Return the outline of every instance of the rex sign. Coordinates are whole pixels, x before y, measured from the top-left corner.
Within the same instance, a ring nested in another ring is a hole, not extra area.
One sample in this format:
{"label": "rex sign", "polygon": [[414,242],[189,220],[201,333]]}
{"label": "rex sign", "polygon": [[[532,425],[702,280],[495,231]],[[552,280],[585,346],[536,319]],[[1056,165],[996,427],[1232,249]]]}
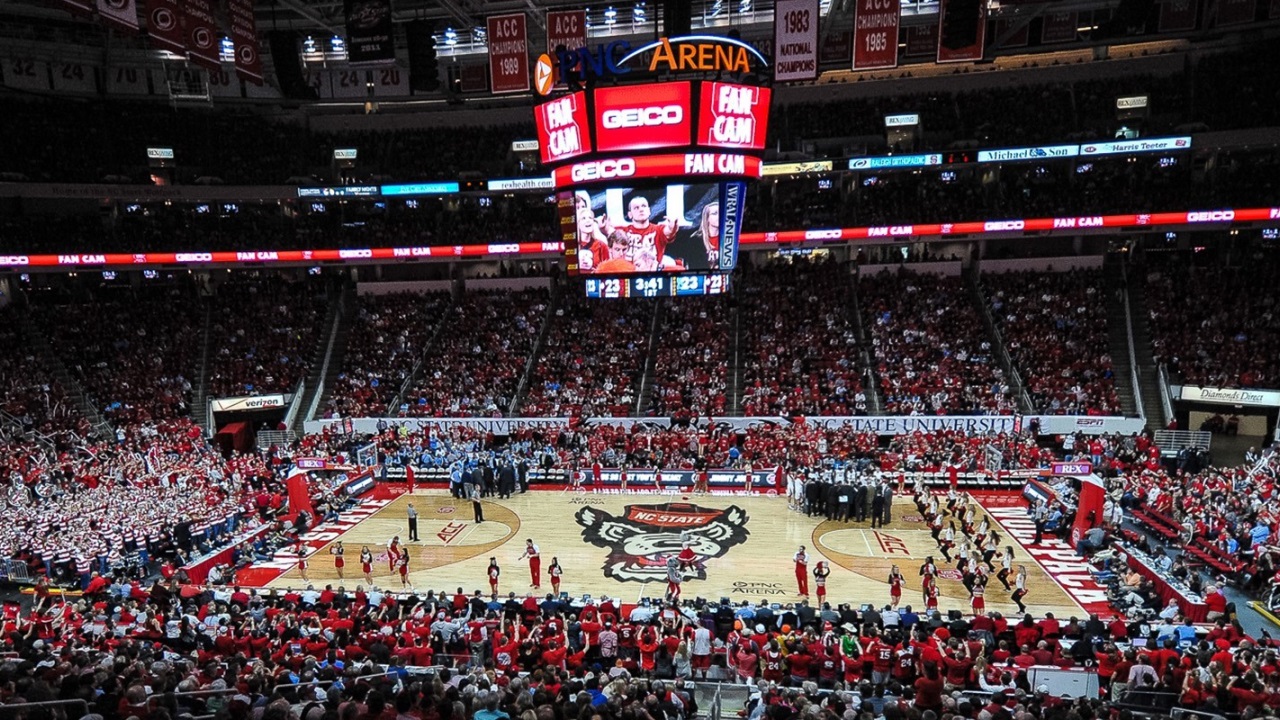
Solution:
{"label": "rex sign", "polygon": [[691,86],[688,81],[631,86],[598,88],[594,92],[594,125],[597,152],[605,153],[671,147],[682,147],[690,144],[692,123],[689,110],[690,106]]}
{"label": "rex sign", "polygon": [[545,163],[553,163],[573,158],[586,153],[590,149],[586,133],[588,122],[585,92],[578,92],[541,104],[535,108],[535,122],[541,159]]}
{"label": "rex sign", "polygon": [[765,142],[772,89],[716,82],[704,82],[701,86],[697,144],[710,147],[763,150]]}
{"label": "rex sign", "polygon": [[854,31],[853,70],[887,69],[898,67],[898,41],[900,9],[898,0],[857,0]]}

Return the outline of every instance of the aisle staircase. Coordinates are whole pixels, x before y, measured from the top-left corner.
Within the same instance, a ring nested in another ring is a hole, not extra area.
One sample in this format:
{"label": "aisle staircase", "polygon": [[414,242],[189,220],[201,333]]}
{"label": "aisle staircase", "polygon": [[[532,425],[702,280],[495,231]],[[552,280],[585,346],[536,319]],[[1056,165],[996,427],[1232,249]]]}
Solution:
{"label": "aisle staircase", "polygon": [[557,282],[553,282],[550,289],[550,297],[545,315],[534,346],[531,350],[520,378],[506,411],[507,417],[514,417],[527,395],[534,369],[541,359],[550,329],[557,318],[557,311],[563,300],[564,288]]}
{"label": "aisle staircase", "polygon": [[335,296],[330,298],[325,318],[320,327],[326,329],[320,335],[311,360],[310,371],[302,386],[302,397],[295,400],[301,409],[295,416],[291,429],[301,436],[306,421],[314,419],[341,369],[347,346],[347,339],[359,306],[354,287],[345,284]]}
{"label": "aisle staircase", "polygon": [[426,358],[432,349],[439,341],[446,329],[453,321],[456,313],[459,296],[457,292],[450,294],[450,303],[440,311],[439,318],[431,335],[420,350],[414,366],[403,382],[389,405],[387,414],[392,416],[398,415],[400,406],[404,403],[408,392],[414,385],[424,371]]}
{"label": "aisle staircase", "polygon": [[1141,396],[1149,426],[1165,427],[1173,418],[1172,406],[1167,400],[1167,393],[1161,389],[1167,387],[1155,361],[1150,324],[1150,314],[1147,301],[1145,279],[1140,272],[1127,272],[1128,280],[1125,287],[1129,301],[1135,356],[1137,362],[1138,390]]}
{"label": "aisle staircase", "polygon": [[1014,365],[999,327],[996,323],[986,298],[977,272],[971,268],[966,268],[963,273],[973,307],[978,313],[987,331],[988,338],[992,343],[993,353],[1005,374],[1006,380],[1021,412],[1034,415],[1035,409],[1018,369]]}
{"label": "aisle staircase", "polygon": [[737,283],[731,287],[731,291],[738,301],[731,304],[730,333],[728,353],[729,362],[727,384],[730,402],[726,404],[730,411],[730,415],[737,416],[742,415],[743,399],[744,367],[743,346],[743,335],[740,305],[742,296],[739,290],[741,283]]}
{"label": "aisle staircase", "polygon": [[212,306],[206,302],[203,317],[201,335],[201,353],[196,375],[192,382],[193,390],[192,405],[192,420],[201,427],[206,436],[211,436],[216,429],[209,426],[211,416],[208,410],[208,388],[211,348]]}
{"label": "aisle staircase", "polygon": [[1129,341],[1129,320],[1125,305],[1125,279],[1122,266],[1117,262],[1109,262],[1104,265],[1104,281],[1100,289],[1106,294],[1106,305],[1108,340],[1108,350],[1112,359],[1115,386],[1123,414],[1130,417],[1142,416],[1137,394],[1138,388],[1134,387]]}
{"label": "aisle staircase", "polygon": [[644,368],[633,414],[637,417],[645,416],[646,409],[650,407],[656,368],[656,356],[659,345],[660,330],[663,326],[667,300],[663,299],[657,299],[655,304],[645,359]]}
{"label": "aisle staircase", "polygon": [[866,329],[863,313],[863,306],[859,297],[859,273],[850,273],[851,295],[851,307],[846,309],[853,317],[859,344],[859,364],[863,371],[863,379],[868,402],[868,414],[873,415],[885,415],[884,406],[870,332]]}
{"label": "aisle staircase", "polygon": [[115,437],[115,430],[101,413],[95,403],[53,348],[47,337],[37,328],[28,312],[18,313],[22,332],[28,343],[40,359],[49,373],[63,389],[69,399],[75,403],[76,407],[89,421],[94,430],[104,438]]}

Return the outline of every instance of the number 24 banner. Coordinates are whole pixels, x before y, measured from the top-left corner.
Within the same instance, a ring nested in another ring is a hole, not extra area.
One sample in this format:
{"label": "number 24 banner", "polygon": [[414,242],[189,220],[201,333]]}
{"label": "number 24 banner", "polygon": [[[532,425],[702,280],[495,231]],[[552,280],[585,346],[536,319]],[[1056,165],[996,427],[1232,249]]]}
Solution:
{"label": "number 24 banner", "polygon": [[780,82],[806,80],[812,80],[818,76],[818,32],[819,0],[777,0],[775,4],[774,80]]}
{"label": "number 24 banner", "polygon": [[898,42],[900,11],[899,0],[857,0],[855,16],[853,59],[853,70],[888,69],[898,67]]}

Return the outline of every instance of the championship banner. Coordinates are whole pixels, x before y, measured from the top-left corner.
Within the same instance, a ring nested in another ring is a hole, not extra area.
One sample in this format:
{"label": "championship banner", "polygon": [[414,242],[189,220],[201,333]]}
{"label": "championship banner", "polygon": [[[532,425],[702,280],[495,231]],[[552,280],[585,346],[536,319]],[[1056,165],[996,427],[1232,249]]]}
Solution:
{"label": "championship banner", "polygon": [[586,10],[549,10],[546,15],[547,29],[547,37],[546,52],[554,57],[557,50],[562,45],[566,51],[574,51],[587,45],[586,20]]}
{"label": "championship banner", "polygon": [[852,29],[844,29],[837,32],[828,33],[822,37],[819,47],[819,65],[838,65],[843,68],[850,62],[852,51],[853,34]]}
{"label": "championship banner", "polygon": [[904,55],[908,57],[916,57],[933,56],[937,53],[938,41],[938,25],[925,25],[908,27],[906,33],[906,45]]}
{"label": "championship banner", "polygon": [[1216,27],[1222,27],[1249,23],[1255,19],[1256,7],[1256,0],[1217,0],[1217,6]]}
{"label": "championship banner", "polygon": [[1006,33],[1008,33],[1010,28],[1010,21],[1002,20],[997,20],[996,25],[996,35],[997,39],[1004,38],[999,45],[999,49],[1020,48],[1028,46],[1029,42],[1029,23],[1024,22],[1006,38]]}
{"label": "championship banner", "polygon": [[1164,0],[1160,6],[1158,28],[1159,32],[1177,32],[1194,30],[1196,25],[1198,6],[1198,0]]}
{"label": "championship banner", "polygon": [[494,94],[522,92],[528,92],[531,86],[530,81],[526,16],[522,13],[487,17],[487,29],[491,90]]}
{"label": "championship banner", "polygon": [[136,0],[97,0],[97,9],[101,17],[113,27],[126,30],[136,34],[139,30]]}
{"label": "championship banner", "polygon": [[1042,44],[1050,44],[1076,41],[1077,35],[1077,14],[1073,12],[1064,12],[1062,13],[1047,13],[1042,16],[1042,21],[1040,38]]}
{"label": "championship banner", "polygon": [[774,81],[780,82],[816,79],[818,75],[818,32],[819,0],[776,0],[774,24]]}
{"label": "championship banner", "polygon": [[263,85],[263,74],[260,53],[260,42],[257,34],[256,23],[253,12],[253,0],[227,0],[227,10],[230,23],[230,35],[234,44],[236,73],[243,79],[258,85]]}
{"label": "championship banner", "polygon": [[978,13],[974,21],[976,25],[974,32],[975,39],[973,43],[962,47],[948,48],[942,43],[942,28],[946,27],[949,6],[957,0],[943,0],[939,17],[939,39],[937,50],[936,62],[940,64],[947,63],[972,62],[981,60],[983,56],[987,15],[986,1],[976,3]]}
{"label": "championship banner", "polygon": [[182,25],[182,10],[177,0],[147,0],[147,32],[154,48],[185,56],[186,48]]}
{"label": "championship banner", "polygon": [[190,58],[194,63],[212,71],[220,70],[221,66],[219,35],[217,23],[210,0],[183,0],[185,23],[186,48]]}
{"label": "championship banner", "polygon": [[389,62],[395,60],[394,35],[391,0],[345,0],[344,5],[346,23],[348,59],[352,63]]}
{"label": "championship banner", "polygon": [[898,35],[900,15],[899,0],[857,0],[854,22],[853,70],[890,69],[898,66]]}

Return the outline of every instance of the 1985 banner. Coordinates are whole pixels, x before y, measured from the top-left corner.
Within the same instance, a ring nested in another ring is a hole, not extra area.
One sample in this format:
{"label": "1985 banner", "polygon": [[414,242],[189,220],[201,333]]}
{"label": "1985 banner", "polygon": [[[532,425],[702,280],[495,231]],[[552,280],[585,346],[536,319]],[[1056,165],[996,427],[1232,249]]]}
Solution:
{"label": "1985 banner", "polygon": [[899,0],[858,0],[855,15],[853,62],[853,70],[886,69],[895,68],[898,64],[898,40],[900,13]]}

